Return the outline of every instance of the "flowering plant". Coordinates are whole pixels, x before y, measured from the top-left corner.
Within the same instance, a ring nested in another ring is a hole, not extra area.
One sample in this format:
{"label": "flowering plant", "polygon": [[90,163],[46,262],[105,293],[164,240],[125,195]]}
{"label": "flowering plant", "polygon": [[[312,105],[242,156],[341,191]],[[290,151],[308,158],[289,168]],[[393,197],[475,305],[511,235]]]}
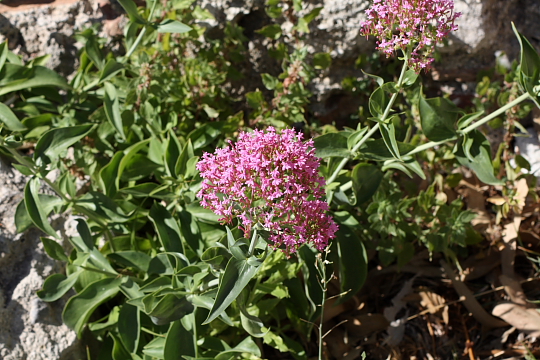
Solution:
{"label": "flowering plant", "polygon": [[375,0],[373,6],[366,11],[367,19],[362,25],[362,33],[367,36],[372,34],[378,38],[377,49],[385,53],[387,57],[391,56],[397,49],[408,55],[409,66],[417,72],[429,67],[433,60],[432,56],[436,43],[441,42],[452,31],[458,30],[454,20],[462,15],[458,12],[454,12],[454,0]]}
{"label": "flowering plant", "polygon": [[223,217],[219,220],[231,224],[235,216],[240,219],[245,237],[249,238],[253,227],[259,224],[272,233],[269,239],[275,247],[284,246],[287,254],[295,252],[298,247],[305,243],[311,243],[321,251],[327,246],[329,240],[335,237],[337,226],[330,216],[326,214],[329,204],[318,199],[324,197],[325,180],[318,174],[319,160],[314,154],[313,141],[301,142],[303,134],[287,128],[279,135],[272,126],[266,132],[255,130],[251,133],[243,132],[239,135],[236,145],[229,141],[230,146],[216,150],[215,154],[205,153],[197,168],[204,180],[198,195],[202,199],[201,204]]}

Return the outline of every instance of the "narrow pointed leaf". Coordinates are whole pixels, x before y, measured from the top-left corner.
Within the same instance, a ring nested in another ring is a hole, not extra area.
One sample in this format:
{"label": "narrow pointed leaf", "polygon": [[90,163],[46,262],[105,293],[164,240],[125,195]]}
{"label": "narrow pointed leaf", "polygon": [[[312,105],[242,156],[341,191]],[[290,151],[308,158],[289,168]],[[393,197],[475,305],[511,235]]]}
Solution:
{"label": "narrow pointed leaf", "polygon": [[468,146],[469,156],[473,158],[472,162],[464,151],[464,144],[462,139],[456,144],[456,148],[454,152],[455,155],[460,164],[473,170],[480,180],[485,183],[491,185],[500,185],[504,183],[495,177],[491,156],[490,144],[484,135],[476,129],[467,134],[471,142]]}
{"label": "narrow pointed leaf", "polygon": [[24,201],[26,209],[30,218],[36,227],[43,231],[49,235],[58,239],[59,237],[56,232],[51,226],[47,218],[47,213],[42,205],[38,195],[39,188],[40,184],[39,179],[34,178],[29,181],[25,187],[24,194]]}
{"label": "narrow pointed leaf", "polygon": [[[166,336],[164,350],[164,360],[174,360],[181,359],[182,356],[195,356],[196,352],[195,348],[197,339],[194,338],[194,334],[185,328],[181,320],[176,320],[171,324]],[[195,324],[191,325],[195,327]]]}
{"label": "narrow pointed leaf", "polygon": [[99,305],[115,296],[118,293],[122,280],[121,278],[105,278],[91,283],[78,294],[69,299],[64,309],[62,316],[64,323],[76,332],[79,338],[80,338],[85,325],[93,312]]}
{"label": "narrow pointed leaf", "polygon": [[4,124],[7,129],[13,131],[23,131],[27,129],[19,120],[17,117],[8,106],[1,102],[0,103],[0,122]]}
{"label": "narrow pointed leaf", "polygon": [[253,277],[259,268],[248,264],[247,260],[239,260],[233,257],[229,261],[219,284],[217,293],[213,307],[204,323],[206,324],[212,321],[216,318],[238,297],[240,293]]}
{"label": "narrow pointed leaf", "polygon": [[85,125],[81,125],[59,128],[52,129],[44,133],[37,143],[35,148],[34,157],[34,161],[39,159],[45,163],[50,163],[56,160],[60,155],[63,152],[68,148],[86,136],[93,130],[94,126],[93,124],[87,124]]}
{"label": "narrow pointed leaf", "polygon": [[128,304],[124,304],[120,310],[118,321],[118,329],[121,341],[125,347],[130,353],[134,353],[137,351],[140,335],[140,312],[138,307]]}
{"label": "narrow pointed leaf", "polygon": [[185,253],[181,239],[181,232],[177,221],[164,206],[158,203],[155,203],[150,210],[149,219],[153,222],[162,245],[167,252],[174,252]]}

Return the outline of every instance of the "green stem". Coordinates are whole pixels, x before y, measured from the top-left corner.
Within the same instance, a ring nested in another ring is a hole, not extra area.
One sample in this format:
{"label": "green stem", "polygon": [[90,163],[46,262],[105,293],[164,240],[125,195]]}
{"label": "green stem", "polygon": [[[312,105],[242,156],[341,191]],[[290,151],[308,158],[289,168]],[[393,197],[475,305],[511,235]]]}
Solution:
{"label": "green stem", "polygon": [[197,327],[195,315],[195,311],[194,310],[191,314],[192,318],[193,336],[194,347],[195,353],[195,358],[197,358],[199,357],[198,353],[197,336]]}
{"label": "green stem", "polygon": [[[146,32],[147,26],[149,25],[144,25],[144,26],[139,34],[137,38],[127,53],[124,59],[125,60],[127,60],[133,53],[139,45],[143,38]],[[156,0],[155,0],[152,6],[148,20],[152,18],[154,11],[158,1]]]}
{"label": "green stem", "polygon": [[321,280],[321,284],[323,295],[322,293],[321,309],[319,325],[318,332],[318,341],[319,351],[318,360],[323,360],[322,353],[323,355],[323,332],[324,312],[324,308],[326,300],[327,285],[325,259],[326,261],[326,252],[323,260],[319,258],[320,273],[322,278]]}
{"label": "green stem", "polygon": [[468,126],[459,132],[463,134],[466,134],[479,127],[503,113],[527,99],[531,96],[527,93],[520,96],[511,102],[502,107],[485,117],[479,120],[475,123]]}
{"label": "green stem", "polygon": [[457,139],[457,137],[453,137],[448,139],[440,141],[432,141],[424,144],[417,147],[413,150],[408,153],[403,155],[404,156],[409,156],[432,148],[436,146],[444,144],[449,141],[452,141]]}
{"label": "green stem", "polygon": [[[530,97],[529,93],[525,93],[520,96],[511,102],[500,108],[492,113],[463,129],[458,133],[466,134],[488,122],[503,113],[522,102]],[[409,156],[432,148],[458,139],[455,135],[454,137],[440,141],[431,141],[417,147],[413,150],[403,156]]]}
{"label": "green stem", "polygon": [[[400,76],[396,85],[398,91],[393,94],[384,112],[382,117],[377,124],[376,123],[356,145],[352,148],[351,153],[355,152],[378,130],[380,126],[380,122],[384,122],[387,118],[396,100],[402,85],[405,74],[408,68],[407,57],[405,57],[404,64],[401,71]],[[327,180],[327,184],[330,184],[335,181],[340,172],[351,158],[343,158],[334,172],[333,172],[331,177]]]}

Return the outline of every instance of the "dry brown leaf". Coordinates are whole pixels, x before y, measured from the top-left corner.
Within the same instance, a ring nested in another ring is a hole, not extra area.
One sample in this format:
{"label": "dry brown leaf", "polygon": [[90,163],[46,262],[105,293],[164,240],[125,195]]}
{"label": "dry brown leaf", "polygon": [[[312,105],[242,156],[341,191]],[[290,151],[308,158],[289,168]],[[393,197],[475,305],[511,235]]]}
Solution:
{"label": "dry brown leaf", "polygon": [[490,197],[486,200],[489,202],[496,205],[500,205],[498,206],[505,204],[507,200],[504,197],[500,196],[492,196],[494,197]]}
{"label": "dry brown leaf", "polygon": [[368,314],[364,315],[357,316],[351,321],[349,321],[343,325],[347,330],[349,334],[349,337],[357,339],[362,339],[372,334],[372,333],[385,330],[389,325],[389,321],[381,314]]}
{"label": "dry brown leaf", "polygon": [[472,256],[467,259],[461,264],[464,270],[464,281],[468,281],[480,278],[491,272],[492,270],[500,264],[500,256],[499,252],[495,251],[491,251],[488,255],[480,258],[476,255]]}
{"label": "dry brown leaf", "polygon": [[440,306],[446,303],[445,299],[441,296],[433,292],[427,291],[423,291],[418,294],[422,297],[421,305],[425,307],[431,314],[435,314],[442,310],[442,316],[444,323],[448,325],[449,321],[448,310],[448,306]]}
{"label": "dry brown leaf", "polygon": [[528,309],[520,305],[513,303],[503,303],[498,305],[493,309],[492,314],[501,318],[509,324],[521,331],[527,332],[534,336],[540,336],[540,315],[536,309]]}
{"label": "dry brown leaf", "polygon": [[516,193],[515,198],[517,202],[517,206],[520,212],[522,211],[525,205],[525,201],[527,197],[529,191],[529,187],[525,178],[521,178],[523,179],[518,180],[515,184]]}
{"label": "dry brown leaf", "polygon": [[520,282],[510,277],[503,274],[498,278],[503,286],[505,291],[510,298],[512,302],[516,304],[521,305],[527,308],[535,308],[534,304],[530,303],[527,299],[520,283]]}
{"label": "dry brown leaf", "polygon": [[482,191],[472,187],[468,187],[465,191],[466,196],[467,200],[467,205],[468,209],[475,211],[481,212],[485,212],[486,210],[485,203],[485,199]]}
{"label": "dry brown leaf", "polygon": [[454,271],[450,265],[444,261],[440,262],[448,278],[450,278],[453,286],[456,291],[463,299],[463,303],[465,306],[479,322],[488,327],[503,327],[508,325],[504,322],[492,316],[481,306],[468,287],[463,283],[458,275]]}
{"label": "dry brown leaf", "polygon": [[517,247],[517,241],[518,233],[521,222],[521,216],[515,216],[513,222],[509,223],[504,226],[504,236],[503,234],[504,247],[501,253],[501,260],[502,270],[503,274],[512,278],[516,277],[515,276],[514,271],[514,264],[515,254]]}

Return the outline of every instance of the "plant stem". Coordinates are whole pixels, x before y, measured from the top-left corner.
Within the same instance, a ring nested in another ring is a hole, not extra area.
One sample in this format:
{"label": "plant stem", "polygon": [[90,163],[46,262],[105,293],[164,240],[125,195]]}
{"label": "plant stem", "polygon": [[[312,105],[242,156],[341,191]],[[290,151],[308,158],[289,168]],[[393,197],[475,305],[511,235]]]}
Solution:
{"label": "plant stem", "polygon": [[[324,308],[326,300],[327,284],[325,260],[326,260],[326,252],[323,259],[318,257],[319,268],[320,266],[321,282],[322,293],[321,309],[319,325],[318,332],[318,341],[319,351],[318,360],[323,360],[322,354],[323,352],[323,330],[324,312]],[[322,253],[321,256],[322,258]]]}
{"label": "plant stem", "polygon": [[404,156],[409,156],[432,148],[436,146],[444,144],[449,141],[452,141],[457,139],[457,137],[454,137],[440,141],[432,141],[419,146],[412,150],[408,153],[403,155]]}
{"label": "plant stem", "polygon": [[[124,60],[127,60],[133,53],[139,45],[145,35],[148,24],[145,24],[142,29],[135,41],[125,56]],[[155,0],[153,3],[148,19],[149,20],[152,18],[155,8],[157,4],[158,0]]]}
{"label": "plant stem", "polygon": [[[462,134],[467,134],[473,130],[481,126],[491,120],[530,97],[529,93],[525,93],[520,96],[511,102],[502,107],[497,110],[474,123],[458,132]],[[459,138],[455,135],[454,137],[440,141],[431,141],[417,147],[413,150],[403,156],[409,156],[432,148],[436,146],[441,145],[447,142],[456,140]]]}
{"label": "plant stem", "polygon": [[462,134],[466,134],[486,123],[491,120],[510,109],[526,99],[530,98],[530,95],[527,93],[525,93],[520,96],[514,100],[502,107],[485,117],[472,124],[465,128],[460,131]]}
{"label": "plant stem", "polygon": [[[380,126],[380,122],[384,122],[387,118],[396,100],[402,85],[405,73],[408,68],[407,58],[405,57],[404,63],[401,71],[400,76],[396,85],[398,91],[393,94],[383,114],[381,119],[371,128],[357,144],[352,148],[351,153],[355,152],[378,130]],[[342,159],[335,171],[333,172],[331,177],[327,180],[327,184],[330,184],[335,181],[340,172],[351,158],[347,157]]]}

